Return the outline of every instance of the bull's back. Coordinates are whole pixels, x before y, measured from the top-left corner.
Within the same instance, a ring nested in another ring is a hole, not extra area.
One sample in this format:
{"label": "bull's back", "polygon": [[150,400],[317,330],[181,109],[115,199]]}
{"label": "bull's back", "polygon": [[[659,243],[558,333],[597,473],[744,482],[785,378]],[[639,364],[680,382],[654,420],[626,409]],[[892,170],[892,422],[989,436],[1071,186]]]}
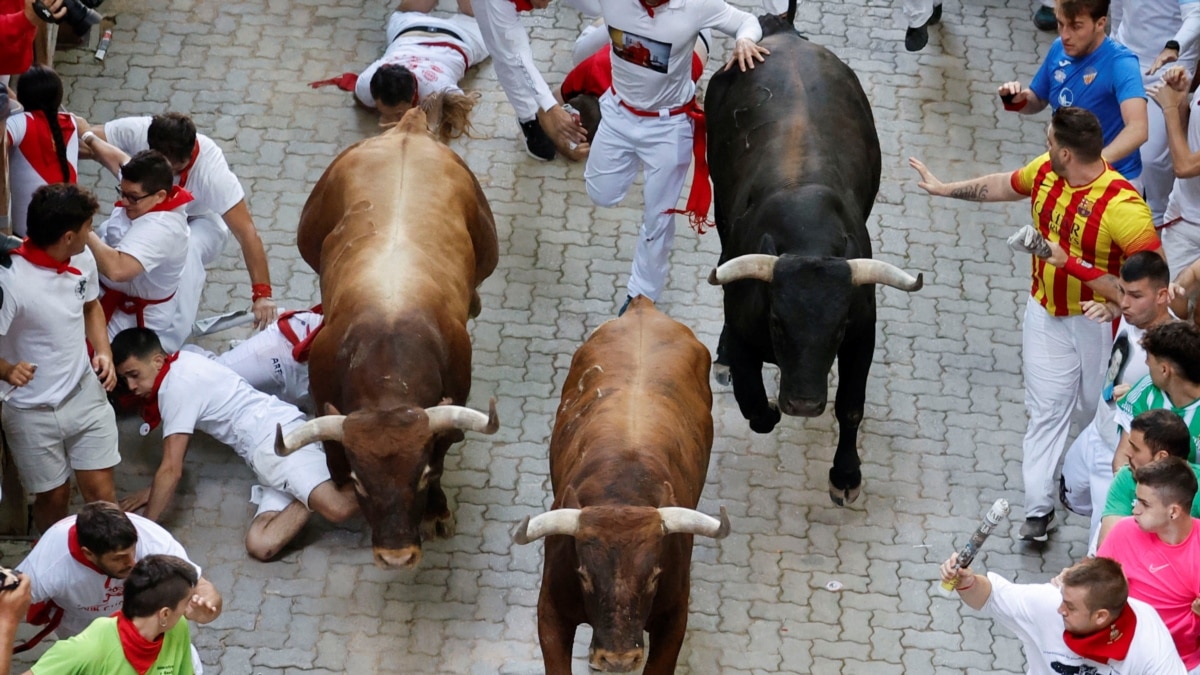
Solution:
{"label": "bull's back", "polygon": [[680,505],[695,507],[705,478],[713,438],[709,376],[711,361],[708,349],[696,339],[691,330],[658,311],[648,299],[637,298],[623,317],[603,323],[575,354],[564,387],[551,442],[551,472],[556,492],[578,475],[604,475],[604,467],[625,466],[624,475],[631,476],[639,471],[627,463],[642,464],[651,473],[663,467],[683,481],[675,487]]}
{"label": "bull's back", "polygon": [[771,51],[763,63],[745,73],[732,69],[712,77],[705,102],[708,125],[708,155],[715,193],[745,203],[751,190],[773,190],[779,187],[814,183],[852,192],[864,214],[868,212],[878,190],[881,168],[880,149],[870,105],[855,73],[831,52],[789,31],[767,36],[761,44]]}

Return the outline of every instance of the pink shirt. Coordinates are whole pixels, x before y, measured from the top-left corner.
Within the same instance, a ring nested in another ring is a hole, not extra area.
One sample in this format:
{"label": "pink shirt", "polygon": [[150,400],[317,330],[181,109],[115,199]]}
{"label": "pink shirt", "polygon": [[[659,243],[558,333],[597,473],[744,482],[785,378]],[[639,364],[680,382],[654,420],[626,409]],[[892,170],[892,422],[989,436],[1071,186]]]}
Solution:
{"label": "pink shirt", "polygon": [[1166,625],[1185,665],[1190,670],[1200,665],[1200,617],[1191,611],[1191,603],[1200,596],[1200,520],[1192,518],[1193,530],[1184,542],[1174,546],[1167,545],[1155,534],[1142,531],[1130,516],[1118,522],[1100,547],[1097,556],[1112,558],[1121,564],[1129,585],[1129,597],[1141,600],[1155,608]]}

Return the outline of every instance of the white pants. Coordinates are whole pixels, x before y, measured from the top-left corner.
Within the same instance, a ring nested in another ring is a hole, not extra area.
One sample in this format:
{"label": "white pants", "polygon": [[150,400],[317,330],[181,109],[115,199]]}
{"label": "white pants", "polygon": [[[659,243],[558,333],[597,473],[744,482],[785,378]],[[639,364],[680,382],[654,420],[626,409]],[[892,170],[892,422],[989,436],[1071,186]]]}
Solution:
{"label": "white pants", "polygon": [[[1145,199],[1150,208],[1154,225],[1161,226],[1163,222],[1163,217],[1175,179],[1163,114],[1160,106],[1152,102],[1147,106],[1148,126],[1148,139],[1139,149],[1142,166],[1141,176]],[[1143,75],[1144,86],[1148,88],[1161,82],[1161,70],[1153,76]]]}
{"label": "white pants", "polygon": [[693,126],[690,118],[683,114],[663,117],[641,117],[620,105],[611,90],[601,98],[601,121],[588,157],[585,173],[587,192],[598,206],[611,207],[622,201],[636,178],[639,169],[644,168],[644,212],[628,287],[629,297],[643,295],[657,302],[665,286],[669,270],[669,256],[675,230],[675,216],[664,212],[676,207],[692,161]]}
{"label": "white pants", "polygon": [[1181,219],[1169,226],[1163,228],[1158,231],[1163,249],[1169,266],[1171,279],[1175,278],[1200,257],[1200,224]]}
{"label": "white pants", "polygon": [[908,27],[914,28],[923,26],[932,16],[934,5],[942,3],[932,0],[903,0],[903,9]]}
{"label": "white pants", "polygon": [[1097,536],[1107,497],[1113,479],[1112,462],[1116,448],[1109,446],[1093,422],[1076,439],[1067,452],[1062,469],[1062,476],[1066,486],[1066,495],[1069,506],[1075,512],[1090,516],[1089,542]]}
{"label": "white pants", "polygon": [[1109,325],[1096,323],[1083,316],[1057,317],[1051,315],[1030,295],[1025,312],[1022,342],[1023,371],[1025,380],[1025,402],[1029,418],[1023,445],[1023,472],[1026,518],[1052,513],[1056,491],[1055,470],[1065,450],[1072,421],[1084,428],[1094,418],[1111,349],[1112,331]]}
{"label": "white pants", "polygon": [[169,342],[176,349],[190,338],[193,325],[196,319],[207,274],[206,269],[220,257],[231,234],[220,215],[212,213],[191,217],[188,221],[190,232],[188,242],[188,254],[180,284],[173,299],[165,305],[170,308],[172,316],[169,329],[159,335],[165,347]]}
{"label": "white pants", "polygon": [[[307,409],[310,404],[308,363],[298,363],[293,356],[293,346],[281,332],[276,322],[272,322],[268,327],[223,354],[215,357],[216,361],[228,367],[245,379],[257,390],[270,394],[301,409]],[[297,335],[301,340],[322,323],[323,315],[308,312],[300,312],[287,319]]]}
{"label": "white pants", "polygon": [[[555,99],[534,61],[528,33],[520,18],[514,3],[509,0],[475,0],[472,5],[484,43],[492,57],[497,78],[520,122],[532,121],[539,109],[548,110],[557,104]],[[600,14],[598,0],[565,0],[566,3],[586,16],[596,16]]]}

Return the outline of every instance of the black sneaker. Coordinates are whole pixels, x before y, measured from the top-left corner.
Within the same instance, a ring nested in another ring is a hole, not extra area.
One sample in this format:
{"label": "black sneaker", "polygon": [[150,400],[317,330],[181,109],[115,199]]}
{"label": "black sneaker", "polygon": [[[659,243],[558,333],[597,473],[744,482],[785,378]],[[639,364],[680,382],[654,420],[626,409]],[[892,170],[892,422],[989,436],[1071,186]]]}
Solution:
{"label": "black sneaker", "polygon": [[625,313],[629,306],[632,300],[632,296],[627,295],[626,299],[624,303],[621,307],[618,313],[618,317],[620,317]]}
{"label": "black sneaker", "polygon": [[1053,31],[1057,30],[1057,20],[1053,7],[1042,6],[1035,12],[1033,20],[1035,27],[1043,31]]}
{"label": "black sneaker", "polygon": [[556,156],[556,150],[552,141],[543,129],[537,119],[536,118],[519,124],[525,137],[527,154],[540,161],[552,161]]}
{"label": "black sneaker", "polygon": [[911,27],[907,29],[905,40],[905,47],[908,52],[915,52],[921,50],[928,44],[928,29],[925,25],[914,28]]}
{"label": "black sneaker", "polygon": [[930,19],[926,22],[925,26],[931,25],[939,24],[942,16],[942,4],[939,3],[935,5]]}
{"label": "black sneaker", "polygon": [[1028,517],[1020,529],[1020,538],[1025,541],[1044,542],[1048,540],[1049,532],[1057,528],[1055,521],[1054,513],[1052,512],[1043,516]]}

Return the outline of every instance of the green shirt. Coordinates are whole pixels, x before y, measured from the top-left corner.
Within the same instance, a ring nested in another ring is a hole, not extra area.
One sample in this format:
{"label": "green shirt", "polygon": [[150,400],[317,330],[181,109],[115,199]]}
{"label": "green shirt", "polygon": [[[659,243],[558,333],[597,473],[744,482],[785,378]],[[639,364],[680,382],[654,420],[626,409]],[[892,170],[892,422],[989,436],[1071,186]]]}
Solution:
{"label": "green shirt", "polygon": [[1197,444],[1200,439],[1200,399],[1192,401],[1181,407],[1175,407],[1165,393],[1153,384],[1149,374],[1138,381],[1126,395],[1118,403],[1115,415],[1115,420],[1124,432],[1128,433],[1133,419],[1142,413],[1157,409],[1167,409],[1178,415],[1187,425],[1191,439],[1191,451],[1188,458],[1189,462],[1196,463]]}
{"label": "green shirt", "polygon": [[[1131,469],[1128,465],[1123,467],[1115,474],[1114,479],[1109,489],[1102,517],[1117,516],[1130,516],[1133,512],[1133,502],[1135,498],[1136,482]],[[1192,504],[1191,513],[1192,517],[1200,518],[1200,492],[1198,492]],[[1200,483],[1200,466],[1193,464],[1189,464],[1196,475]]]}
{"label": "green shirt", "polygon": [[[116,617],[104,617],[95,620],[85,630],[74,637],[56,642],[30,669],[36,675],[138,675],[125,657],[118,633]],[[189,630],[186,619],[182,619],[162,637],[163,645],[157,660],[145,675],[193,675],[193,666],[191,658]]]}

